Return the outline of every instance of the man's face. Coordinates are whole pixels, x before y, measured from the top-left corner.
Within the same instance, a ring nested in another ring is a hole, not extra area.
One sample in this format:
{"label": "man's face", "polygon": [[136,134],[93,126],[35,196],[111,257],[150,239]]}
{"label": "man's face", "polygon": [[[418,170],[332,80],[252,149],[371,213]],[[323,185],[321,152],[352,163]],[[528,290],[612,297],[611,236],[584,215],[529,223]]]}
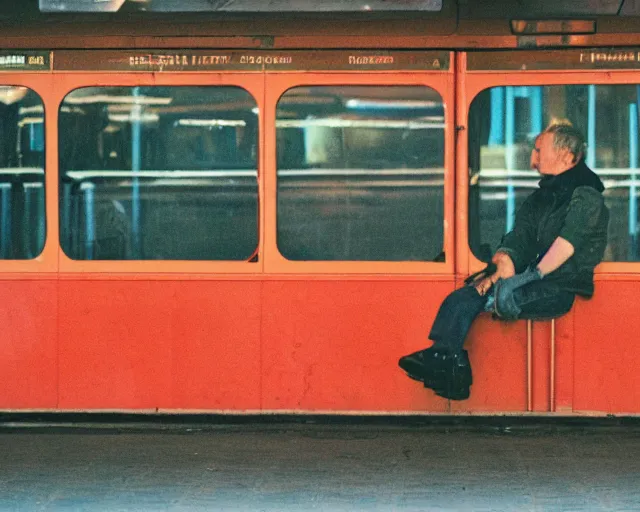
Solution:
{"label": "man's face", "polygon": [[543,133],[537,137],[532,151],[530,164],[532,169],[536,169],[541,175],[558,175],[572,167],[574,164],[574,157],[568,150],[555,148],[553,144],[554,135],[551,133]]}

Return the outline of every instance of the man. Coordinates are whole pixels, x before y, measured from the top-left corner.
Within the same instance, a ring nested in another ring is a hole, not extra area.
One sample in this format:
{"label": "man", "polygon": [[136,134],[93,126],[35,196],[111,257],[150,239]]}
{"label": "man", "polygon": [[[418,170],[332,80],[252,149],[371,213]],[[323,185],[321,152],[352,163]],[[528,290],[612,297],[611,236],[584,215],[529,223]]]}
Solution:
{"label": "man", "polygon": [[491,311],[498,319],[513,320],[521,318],[554,318],[567,313],[571,308],[576,294],[589,298],[594,293],[593,268],[602,260],[606,244],[609,214],[602,195],[604,187],[597,175],[587,167],[583,160],[585,143],[581,133],[568,124],[552,124],[537,137],[531,156],[531,167],[542,175],[538,189],[529,196],[517,213],[513,230],[506,234],[487,268],[476,276],[471,276],[466,286],[451,293],[441,305],[429,335],[434,344],[429,348],[401,357],[399,364],[409,377],[422,382],[439,396],[459,400],[468,398],[472,381],[471,368],[467,352],[463,348],[464,341],[474,319],[483,311]]}

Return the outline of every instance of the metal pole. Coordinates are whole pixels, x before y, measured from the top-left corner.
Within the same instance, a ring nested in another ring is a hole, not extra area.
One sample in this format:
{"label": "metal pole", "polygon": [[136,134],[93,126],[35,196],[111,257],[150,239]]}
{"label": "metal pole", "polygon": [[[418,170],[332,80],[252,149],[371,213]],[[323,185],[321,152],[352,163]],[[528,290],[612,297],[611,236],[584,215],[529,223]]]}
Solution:
{"label": "metal pole", "polygon": [[32,254],[30,249],[31,245],[31,238],[33,235],[34,231],[32,231],[34,227],[30,221],[30,217],[32,206],[30,189],[29,184],[26,183],[21,185],[23,193],[23,197],[24,205],[22,214],[24,235],[22,239],[22,253],[26,259],[30,259],[34,257]]}
{"label": "metal pole", "polygon": [[40,183],[37,188],[37,244],[36,254],[40,254],[44,248],[46,236],[46,196],[44,183]]}
{"label": "metal pole", "polygon": [[533,320],[527,320],[527,411],[530,412],[533,410],[532,407],[532,330]]}
{"label": "metal pole", "polygon": [[638,167],[638,107],[636,103],[631,103],[629,106],[629,158],[630,176],[629,199],[628,228],[630,241],[629,252],[629,257],[630,261],[637,261],[637,195],[636,180],[637,176],[636,171]]}
{"label": "metal pole", "polygon": [[[132,209],[131,213],[132,223],[132,253],[134,259],[141,259],[140,220],[141,216],[140,189],[138,173],[141,168],[141,122],[142,108],[137,99],[134,103],[131,114],[132,146],[131,154],[132,174]],[[140,96],[140,92],[139,87],[133,87],[133,97],[136,98]]]}
{"label": "metal pole", "polygon": [[534,137],[541,133],[543,129],[543,109],[542,86],[532,86],[530,89],[530,95],[531,125],[531,130]]}
{"label": "metal pole", "polygon": [[1,228],[0,241],[0,258],[7,259],[10,253],[10,245],[12,238],[12,220],[11,215],[12,211],[11,204],[11,191],[12,185],[8,183],[0,183],[1,195],[1,215],[2,217],[0,223]]}
{"label": "metal pole", "polygon": [[71,190],[72,184],[67,182],[63,182],[61,187],[62,191],[62,196],[60,216],[60,239],[62,243],[62,247],[68,255],[74,254],[74,250],[72,237],[71,220],[71,211],[72,207],[71,196]]}
{"label": "metal pole", "polygon": [[551,319],[551,331],[550,354],[550,411],[555,413],[555,333],[555,319]]}
{"label": "metal pole", "polygon": [[81,189],[84,193],[85,207],[85,259],[90,260],[94,259],[95,229],[94,197],[95,184],[88,182],[81,184]]}
{"label": "metal pole", "polygon": [[507,195],[506,232],[512,231],[515,219],[515,193],[510,170],[511,172],[515,167],[515,111],[514,86],[506,86],[506,103],[505,150],[507,174]]}
{"label": "metal pole", "polygon": [[587,141],[587,149],[586,162],[589,167],[593,169],[596,163],[596,85],[588,85],[588,118]]}
{"label": "metal pole", "polygon": [[488,146],[504,144],[505,136],[504,130],[505,114],[505,87],[493,87],[491,89],[490,132]]}

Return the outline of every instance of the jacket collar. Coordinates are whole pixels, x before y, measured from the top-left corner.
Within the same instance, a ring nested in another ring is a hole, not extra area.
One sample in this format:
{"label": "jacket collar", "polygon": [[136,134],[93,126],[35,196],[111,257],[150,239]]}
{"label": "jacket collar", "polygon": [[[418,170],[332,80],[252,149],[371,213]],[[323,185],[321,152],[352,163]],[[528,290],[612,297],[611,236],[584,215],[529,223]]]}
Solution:
{"label": "jacket collar", "polygon": [[575,166],[558,175],[550,176],[543,176],[539,183],[539,187],[554,192],[571,195],[576,188],[582,186],[588,186],[593,188],[600,192],[604,191],[604,185],[598,176],[584,163],[584,159],[581,159]]}

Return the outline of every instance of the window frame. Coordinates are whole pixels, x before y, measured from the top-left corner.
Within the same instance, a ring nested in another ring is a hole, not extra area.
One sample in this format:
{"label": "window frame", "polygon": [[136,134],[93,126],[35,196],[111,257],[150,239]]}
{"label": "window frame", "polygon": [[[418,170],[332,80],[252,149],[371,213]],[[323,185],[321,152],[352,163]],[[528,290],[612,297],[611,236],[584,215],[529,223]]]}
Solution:
{"label": "window frame", "polygon": [[[469,185],[468,124],[470,106],[475,98],[481,91],[494,87],[519,86],[590,85],[621,85],[640,84],[640,70],[602,69],[512,70],[472,71],[466,69],[467,53],[460,53],[458,63],[458,74],[459,86],[457,94],[457,125],[466,128],[460,131],[457,141],[456,189],[457,205],[456,217],[457,223],[457,259],[456,272],[464,276],[482,269],[486,264],[476,258],[469,245]],[[640,262],[602,262],[596,268],[595,275],[596,281],[604,278],[627,279],[640,279]]]}
{"label": "window frame", "polygon": [[[454,247],[454,186],[453,182],[454,174],[454,70],[452,53],[450,70],[444,71],[342,72],[337,73],[325,72],[302,73],[298,72],[266,72],[265,133],[266,142],[265,167],[265,193],[267,198],[265,216],[265,271],[276,274],[312,273],[317,274],[406,274],[449,275],[453,273],[455,260]],[[312,86],[421,86],[433,89],[442,97],[445,115],[444,146],[444,179],[443,246],[446,256],[445,262],[415,261],[296,261],[286,259],[279,251],[277,244],[277,177],[276,114],[278,101],[285,92],[293,88]]]}
{"label": "window frame", "polygon": [[[59,257],[59,272],[64,273],[83,273],[96,274],[121,273],[125,274],[134,273],[148,276],[152,274],[165,275],[175,273],[190,273],[196,278],[198,274],[257,274],[263,272],[263,213],[264,209],[263,188],[263,153],[262,148],[264,117],[263,113],[264,93],[264,81],[262,72],[244,72],[152,73],[130,73],[112,74],[101,72],[84,72],[80,73],[66,72],[54,73],[56,77],[56,102],[55,119],[49,120],[49,126],[55,126],[56,138],[56,194],[58,189],[59,172],[58,165],[58,111],[65,97],[74,90],[87,87],[190,87],[239,87],[251,94],[260,112],[258,122],[258,156],[257,161],[258,183],[258,244],[256,248],[257,261],[206,260],[75,260],[66,255],[62,249],[59,230],[55,233]],[[59,223],[59,212],[56,205],[56,222]]]}
{"label": "window frame", "polygon": [[39,255],[31,259],[0,259],[0,273],[19,274],[14,277],[18,279],[25,278],[34,273],[53,273],[57,271],[58,265],[58,258],[57,247],[58,243],[57,228],[57,162],[54,166],[55,159],[57,159],[57,147],[54,151],[50,115],[52,100],[53,81],[51,74],[47,71],[17,71],[15,72],[0,72],[0,86],[6,86],[27,87],[40,97],[44,110],[44,132],[45,142],[44,151],[45,155],[44,164],[45,218],[45,239],[43,248]]}

